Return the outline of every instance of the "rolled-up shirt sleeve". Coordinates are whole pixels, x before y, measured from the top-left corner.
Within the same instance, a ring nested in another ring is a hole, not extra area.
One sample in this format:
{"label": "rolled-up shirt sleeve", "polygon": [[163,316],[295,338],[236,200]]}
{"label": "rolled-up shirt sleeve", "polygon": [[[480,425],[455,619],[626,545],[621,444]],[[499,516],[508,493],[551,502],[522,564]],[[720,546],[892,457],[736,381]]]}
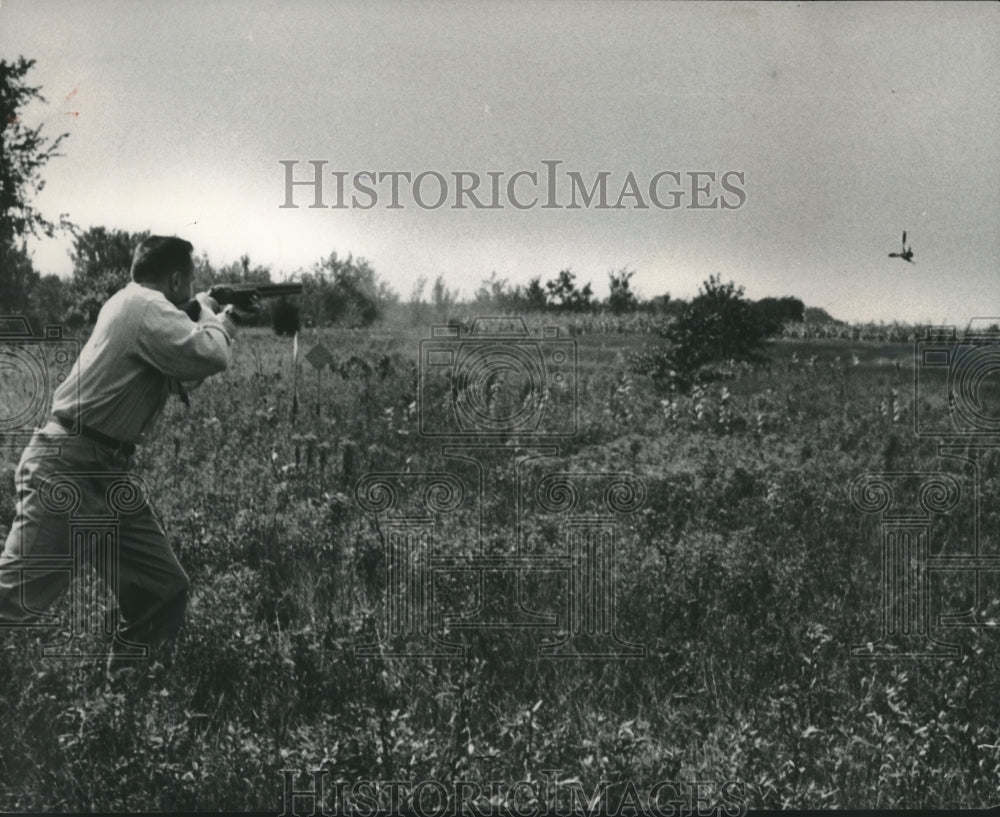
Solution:
{"label": "rolled-up shirt sleeve", "polygon": [[166,376],[183,382],[198,381],[225,370],[231,362],[232,323],[224,318],[220,318],[203,308],[197,322],[192,322],[185,313],[165,300],[147,302],[137,335],[136,344],[138,356]]}

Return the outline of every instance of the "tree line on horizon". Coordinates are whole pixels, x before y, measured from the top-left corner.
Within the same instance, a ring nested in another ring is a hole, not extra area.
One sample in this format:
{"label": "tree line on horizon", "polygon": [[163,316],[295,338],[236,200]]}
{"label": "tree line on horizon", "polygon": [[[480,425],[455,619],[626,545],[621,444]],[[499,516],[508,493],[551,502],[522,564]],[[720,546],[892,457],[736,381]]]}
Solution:
{"label": "tree line on horizon", "polygon": [[[420,279],[405,300],[399,296],[366,259],[334,252],[307,268],[296,271],[288,280],[303,283],[303,296],[266,302],[257,323],[282,327],[288,323],[311,327],[331,326],[363,327],[388,318],[445,319],[460,311],[485,310],[494,313],[527,313],[542,312],[625,315],[638,312],[669,317],[679,315],[689,302],[663,294],[644,300],[631,289],[632,270],[609,271],[609,295],[603,299],[595,297],[590,282],[580,287],[572,270],[564,269],[543,284],[541,276],[535,276],[525,285],[514,284],[492,272],[469,298],[464,298],[439,275],[425,295],[427,279]],[[83,230],[72,226],[72,273],[66,280],[54,274],[40,275],[24,246],[5,244],[0,272],[0,315],[26,315],[36,325],[58,323],[76,329],[93,324],[103,303],[128,283],[133,249],[150,234],[97,226]],[[195,289],[199,292],[219,283],[262,284],[276,282],[270,267],[252,263],[248,255],[223,265],[213,265],[206,254],[195,257]],[[780,327],[783,323],[810,320],[832,320],[823,310],[807,309],[801,300],[790,296],[749,302],[762,321]]]}
{"label": "tree line on horizon", "polygon": [[[150,234],[97,226],[81,229],[63,213],[55,224],[34,208],[33,197],[45,187],[41,170],[56,156],[69,133],[50,138],[41,127],[29,128],[23,123],[22,110],[31,103],[45,101],[39,89],[25,80],[35,62],[21,57],[12,61],[0,60],[0,315],[26,315],[36,329],[52,323],[76,329],[92,325],[103,303],[130,280],[129,273],[134,247]],[[623,315],[642,312],[676,319],[690,305],[665,293],[643,301],[631,287],[632,270],[609,271],[609,297],[595,298],[590,282],[580,285],[571,269],[563,269],[546,282],[536,275],[525,285],[512,284],[493,272],[468,299],[463,299],[438,275],[425,299],[426,278],[421,278],[405,301],[380,279],[367,259],[333,252],[307,269],[297,271],[290,279],[303,283],[303,297],[267,302],[256,322],[271,324],[280,334],[292,334],[301,327],[339,326],[362,327],[384,319],[449,319],[458,309],[506,313],[555,312]],[[248,255],[222,266],[214,266],[204,254],[196,259],[195,284],[198,291],[219,283],[271,283],[272,269],[251,263]],[[58,231],[72,235],[72,275],[67,279],[37,272],[27,247],[28,237],[53,237]],[[772,332],[787,322],[834,320],[821,309],[807,309],[799,299],[790,296],[749,302],[756,318]]]}

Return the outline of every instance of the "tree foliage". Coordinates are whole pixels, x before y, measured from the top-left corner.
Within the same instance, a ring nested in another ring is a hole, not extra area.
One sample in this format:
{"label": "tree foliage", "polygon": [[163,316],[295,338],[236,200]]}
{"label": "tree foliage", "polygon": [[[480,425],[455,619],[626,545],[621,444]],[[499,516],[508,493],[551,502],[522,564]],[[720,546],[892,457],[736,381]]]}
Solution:
{"label": "tree foliage", "polygon": [[786,322],[799,323],[803,322],[805,313],[805,307],[803,302],[797,298],[788,296],[780,298],[770,297],[753,302],[752,307],[759,320],[763,322],[774,332],[778,332]]}
{"label": "tree foliage", "polygon": [[525,289],[525,297],[526,305],[529,310],[539,310],[544,309],[547,303],[547,298],[545,290],[542,286],[540,277],[536,276],[530,279]]}
{"label": "tree foliage", "polygon": [[495,313],[519,313],[545,310],[548,305],[548,296],[538,276],[531,278],[525,286],[510,283],[507,278],[499,278],[495,270],[489,278],[485,279],[474,295],[470,306],[477,311],[487,311]]}
{"label": "tree foliage", "polygon": [[95,322],[103,303],[130,281],[131,260],[136,246],[149,236],[148,232],[131,233],[126,231],[98,226],[74,231],[73,248],[70,253],[73,264],[73,275],[68,298],[69,302],[65,320],[73,328]]}
{"label": "tree foliage", "polygon": [[33,268],[30,257],[22,244],[5,244],[0,244],[0,314],[26,314],[32,289],[37,285],[40,276]]}
{"label": "tree foliage", "polygon": [[550,280],[546,284],[548,303],[560,309],[575,311],[584,311],[593,307],[592,300],[593,295],[590,283],[587,283],[582,289],[577,287],[575,274],[568,269],[562,269],[556,278]]}
{"label": "tree foliage", "polygon": [[61,217],[61,224],[57,225],[45,218],[35,207],[32,198],[45,188],[41,170],[51,159],[61,155],[57,149],[69,133],[61,134],[52,139],[43,133],[43,126],[29,128],[23,123],[21,111],[33,101],[46,102],[38,87],[27,84],[25,77],[36,62],[20,57],[14,61],[0,60],[0,244],[6,247],[11,246],[16,240],[40,234],[51,237],[59,226],[65,226],[65,216]]}
{"label": "tree foliage", "polygon": [[301,275],[304,290],[302,299],[306,316],[310,324],[319,325],[331,322],[352,327],[368,326],[383,315],[385,307],[397,301],[397,297],[385,283],[378,281],[374,268],[363,258],[355,258],[350,254],[345,258],[340,257],[334,251],[330,256],[316,264],[312,270]]}
{"label": "tree foliage", "polygon": [[824,309],[820,307],[807,307],[804,311],[804,321],[808,323],[819,323],[842,324],[844,323],[834,318]]}
{"label": "tree foliage", "polygon": [[43,127],[29,128],[23,122],[23,109],[33,102],[45,102],[38,87],[27,84],[25,77],[34,65],[34,61],[20,57],[15,61],[0,60],[0,313],[38,315],[53,321],[56,287],[48,280],[44,289],[36,292],[42,280],[34,268],[25,243],[28,236],[52,236],[56,229],[69,226],[63,214],[58,225],[45,218],[35,206],[34,197],[45,187],[41,172],[50,159],[60,155],[57,150],[67,133],[51,139],[43,133]]}
{"label": "tree foliage", "polygon": [[432,303],[435,309],[439,313],[446,312],[454,307],[458,302],[459,298],[459,294],[457,290],[451,290],[446,283],[442,275],[438,275],[434,282],[432,289]]}
{"label": "tree foliage", "polygon": [[218,283],[265,284],[272,283],[271,268],[257,264],[252,265],[248,254],[243,254],[239,260],[222,267],[214,272],[212,280],[208,281],[206,288]]}
{"label": "tree foliage", "polygon": [[622,314],[634,311],[638,308],[639,304],[637,297],[630,287],[630,280],[635,274],[633,270],[623,269],[616,273],[612,271],[609,275],[609,289],[608,308],[615,314]]}
{"label": "tree foliage", "polygon": [[773,324],[761,318],[744,295],[744,290],[731,281],[724,284],[717,274],[703,283],[698,295],[684,307],[676,319],[659,328],[657,334],[668,343],[666,348],[657,348],[634,355],[631,362],[634,369],[650,374],[659,385],[686,391],[696,382],[703,367],[709,364],[731,361],[764,362],[768,338],[777,330]]}
{"label": "tree foliage", "polygon": [[108,274],[122,281],[122,287],[129,281],[132,258],[136,247],[151,234],[147,231],[132,233],[127,231],[96,226],[82,231],[74,231],[73,248],[70,254],[73,262],[73,281],[80,284],[100,279]]}

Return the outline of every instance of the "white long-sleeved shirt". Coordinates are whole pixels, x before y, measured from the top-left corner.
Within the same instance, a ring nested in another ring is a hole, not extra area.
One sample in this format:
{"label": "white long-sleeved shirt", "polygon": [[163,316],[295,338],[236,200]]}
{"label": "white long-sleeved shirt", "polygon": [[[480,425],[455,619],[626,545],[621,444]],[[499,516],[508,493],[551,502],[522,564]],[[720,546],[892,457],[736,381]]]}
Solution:
{"label": "white long-sleeved shirt", "polygon": [[230,346],[236,329],[233,322],[224,315],[215,315],[203,308],[197,322],[193,322],[185,313],[169,302],[163,293],[132,282],[109,299],[101,309],[93,331],[66,380],[56,390],[53,397],[53,415],[74,423],[78,410],[81,423],[119,441],[135,443],[153,426],[171,393],[178,393],[178,383],[198,382],[227,368],[231,360]]}

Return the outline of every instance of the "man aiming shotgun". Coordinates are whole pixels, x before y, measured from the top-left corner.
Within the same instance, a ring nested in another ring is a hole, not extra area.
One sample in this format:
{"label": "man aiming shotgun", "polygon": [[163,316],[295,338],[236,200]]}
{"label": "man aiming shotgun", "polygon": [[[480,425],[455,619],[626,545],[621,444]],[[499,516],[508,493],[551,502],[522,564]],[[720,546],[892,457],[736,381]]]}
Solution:
{"label": "man aiming shotgun", "polygon": [[[36,432],[22,454],[15,476],[18,499],[15,518],[0,559],[0,625],[15,626],[35,623],[66,589],[71,578],[64,567],[46,568],[44,557],[70,549],[71,528],[68,514],[55,514],[44,500],[54,476],[70,481],[79,498],[77,515],[102,513],[106,500],[103,477],[130,473],[135,448],[152,429],[170,394],[186,395],[185,390],[229,367],[237,319],[258,309],[260,297],[249,292],[239,304],[221,308],[217,300],[202,292],[192,301],[193,245],[177,237],[150,236],[135,249],[131,270],[132,281],[103,305],[91,335],[67,379],[55,390],[50,419]],[[109,670],[128,665],[118,640],[134,645],[148,645],[152,657],[158,645],[175,635],[184,618],[189,582],[144,496],[135,512],[121,515],[118,525],[117,600],[123,623],[108,663]]]}

